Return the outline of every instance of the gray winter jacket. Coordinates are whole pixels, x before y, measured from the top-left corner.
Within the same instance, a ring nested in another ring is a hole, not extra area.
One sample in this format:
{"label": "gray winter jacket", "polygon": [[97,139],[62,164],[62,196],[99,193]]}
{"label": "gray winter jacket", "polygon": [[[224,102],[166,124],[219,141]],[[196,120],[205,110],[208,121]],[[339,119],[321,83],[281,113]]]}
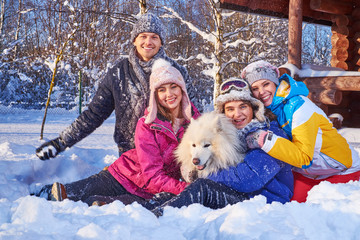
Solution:
{"label": "gray winter jacket", "polygon": [[[70,147],[90,134],[106,120],[115,109],[116,120],[114,134],[114,139],[119,148],[119,152],[124,152],[135,147],[134,144],[134,138],[135,128],[138,120],[143,114],[148,103],[147,100],[150,94],[148,76],[147,77],[146,86],[140,82],[128,58],[125,58],[117,63],[114,67],[110,69],[100,83],[97,92],[86,110],[67,128],[59,135],[66,147]],[[190,82],[190,78],[185,68],[169,58],[165,54],[164,58],[172,63],[172,65],[180,71],[184,77],[188,90],[190,86],[189,97],[194,94]]]}

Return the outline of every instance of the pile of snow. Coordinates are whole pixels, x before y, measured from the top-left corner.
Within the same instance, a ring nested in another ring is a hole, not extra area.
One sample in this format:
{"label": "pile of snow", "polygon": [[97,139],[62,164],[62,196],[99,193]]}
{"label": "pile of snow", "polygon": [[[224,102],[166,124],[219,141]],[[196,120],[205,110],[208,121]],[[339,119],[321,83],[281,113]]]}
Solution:
{"label": "pile of snow", "polygon": [[[66,200],[62,202],[53,202],[40,198],[29,196],[30,189],[36,188],[55,181],[66,183],[87,177],[97,172],[117,159],[118,153],[112,138],[114,122],[113,117],[108,120],[96,131],[78,144],[62,153],[55,160],[41,161],[34,154],[35,148],[43,142],[39,140],[43,111],[23,111],[7,115],[1,113],[0,120],[0,239],[152,239],[265,239],[360,239],[360,182],[352,182],[345,184],[331,184],[325,181],[311,191],[307,203],[292,202],[283,205],[279,203],[267,204],[262,196],[218,210],[212,210],[197,204],[179,209],[166,208],[164,216],[157,218],[150,212],[136,203],[126,206],[118,201],[108,205],[88,207],[85,203]],[[57,137],[59,132],[69,125],[76,116],[76,111],[67,114],[49,115],[45,128],[45,138],[50,139]],[[341,132],[355,147],[360,153],[360,129],[342,129]]]}

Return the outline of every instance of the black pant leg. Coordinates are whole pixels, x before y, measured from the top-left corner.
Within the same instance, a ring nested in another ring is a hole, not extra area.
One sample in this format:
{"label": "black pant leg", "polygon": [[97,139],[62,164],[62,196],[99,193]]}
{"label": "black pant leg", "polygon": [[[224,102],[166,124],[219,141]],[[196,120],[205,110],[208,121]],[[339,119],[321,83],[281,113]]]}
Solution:
{"label": "black pant leg", "polygon": [[227,186],[213,181],[208,179],[198,179],[191,184],[181,193],[162,205],[161,207],[170,206],[179,208],[183,206],[188,206],[194,203],[199,203],[207,207],[214,209],[222,208],[229,204],[233,204],[249,199],[247,194],[238,192]]}
{"label": "black pant leg", "polygon": [[69,199],[75,201],[80,201],[78,200],[84,201],[91,196],[97,195],[108,196],[115,196],[129,193],[107,170],[103,170],[97,174],[91,176],[87,178],[74,182],[66,184],[64,186]]}
{"label": "black pant leg", "polygon": [[86,203],[90,206],[96,201],[97,201],[103,204],[109,204],[117,200],[122,202],[125,205],[132,204],[133,202],[137,202],[145,207],[147,203],[148,205],[148,201],[143,198],[139,197],[139,196],[128,193],[129,194],[125,194],[114,196],[109,196],[97,195],[91,196],[84,201]]}

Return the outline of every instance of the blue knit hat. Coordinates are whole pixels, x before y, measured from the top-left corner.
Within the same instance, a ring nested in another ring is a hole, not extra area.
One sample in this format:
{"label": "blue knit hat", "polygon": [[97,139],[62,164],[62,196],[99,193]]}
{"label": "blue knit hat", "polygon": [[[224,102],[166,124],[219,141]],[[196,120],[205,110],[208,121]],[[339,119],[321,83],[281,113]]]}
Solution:
{"label": "blue knit hat", "polygon": [[164,26],[162,22],[158,17],[153,14],[149,13],[147,13],[141,15],[136,23],[135,23],[131,32],[131,42],[134,42],[135,38],[141,33],[145,32],[149,32],[157,34],[160,38],[163,46],[165,44],[166,36],[165,30]]}

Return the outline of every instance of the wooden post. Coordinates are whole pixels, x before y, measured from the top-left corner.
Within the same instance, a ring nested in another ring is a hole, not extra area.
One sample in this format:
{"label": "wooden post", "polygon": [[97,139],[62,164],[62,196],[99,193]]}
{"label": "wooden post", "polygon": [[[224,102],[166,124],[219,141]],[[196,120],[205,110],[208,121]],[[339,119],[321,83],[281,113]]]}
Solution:
{"label": "wooden post", "polygon": [[289,15],[288,46],[288,63],[293,64],[298,68],[301,69],[301,54],[302,46],[301,48],[302,36],[302,17],[303,0],[290,0],[289,3]]}

